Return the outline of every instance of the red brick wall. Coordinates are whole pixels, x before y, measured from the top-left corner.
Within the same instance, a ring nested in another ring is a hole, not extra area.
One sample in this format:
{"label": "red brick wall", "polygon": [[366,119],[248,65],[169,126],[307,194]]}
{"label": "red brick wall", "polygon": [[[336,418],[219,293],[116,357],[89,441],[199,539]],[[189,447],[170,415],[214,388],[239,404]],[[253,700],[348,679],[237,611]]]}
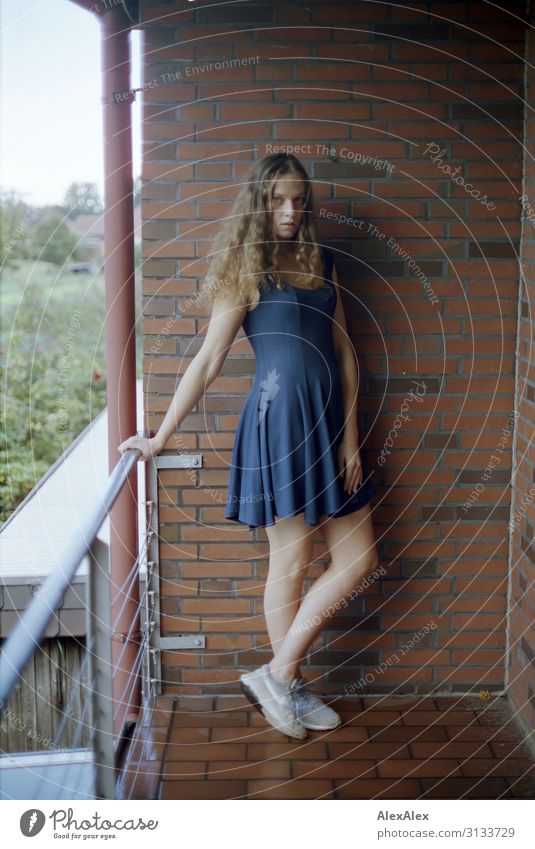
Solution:
{"label": "red brick wall", "polygon": [[[502,433],[513,413],[520,221],[523,66],[523,3],[510,5],[516,19],[482,2],[418,4],[420,11],[387,4],[306,2],[224,3],[178,11],[175,4],[142,2],[145,82],[143,191],[144,319],[147,427],[157,429],[178,379],[200,346],[209,312],[192,298],[202,280],[213,234],[253,161],[274,144],[295,145],[313,180],[321,238],[335,250],[348,324],[360,365],[359,428],[378,494],[372,505],[379,552],[388,574],[332,620],[309,659],[315,675],[323,673],[324,690],[335,692],[370,675],[368,692],[478,691],[503,689],[512,436]],[[234,432],[256,366],[242,329],[217,379],[167,449],[203,453],[202,471],[162,473],[160,514],[163,633],[204,632],[206,651],[163,654],[164,688],[168,693],[235,692],[238,673],[271,657],[261,605],[268,553],[266,531],[251,532],[223,517]],[[326,548],[319,531],[311,580],[328,565]],[[404,652],[406,642],[425,626],[429,630]],[[214,65],[233,58],[247,60],[235,68]],[[458,174],[471,186],[458,185]]]}
{"label": "red brick wall", "polygon": [[[518,423],[514,457],[516,472],[512,515],[511,584],[509,603],[509,650],[508,687],[512,699],[522,721],[531,731],[535,725],[535,634],[534,630],[535,608],[535,548],[534,544],[535,514],[535,446],[534,442],[535,402],[535,372],[533,352],[533,323],[535,299],[535,168],[531,153],[535,139],[535,120],[533,116],[533,105],[535,94],[535,39],[531,28],[528,37],[528,50],[526,60],[526,87],[524,179],[521,201],[523,216],[521,255],[521,269],[522,273],[518,343],[518,366],[517,383]],[[535,14],[532,8],[531,26],[535,25]]]}

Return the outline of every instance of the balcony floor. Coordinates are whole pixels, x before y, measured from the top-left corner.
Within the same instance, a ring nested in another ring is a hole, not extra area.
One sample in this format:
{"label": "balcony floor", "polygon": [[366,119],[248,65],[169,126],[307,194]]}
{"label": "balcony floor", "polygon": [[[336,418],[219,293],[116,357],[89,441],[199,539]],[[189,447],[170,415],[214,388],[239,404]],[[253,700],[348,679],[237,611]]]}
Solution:
{"label": "balcony floor", "polygon": [[477,697],[369,697],[340,699],[331,705],[342,715],[343,725],[331,732],[311,732],[308,741],[294,741],[268,726],[262,716],[241,696],[172,697],[161,696],[145,726],[146,735],[135,743],[125,782],[125,798],[184,799],[459,799],[535,798],[535,762],[523,731],[517,724],[506,698],[481,699]]}

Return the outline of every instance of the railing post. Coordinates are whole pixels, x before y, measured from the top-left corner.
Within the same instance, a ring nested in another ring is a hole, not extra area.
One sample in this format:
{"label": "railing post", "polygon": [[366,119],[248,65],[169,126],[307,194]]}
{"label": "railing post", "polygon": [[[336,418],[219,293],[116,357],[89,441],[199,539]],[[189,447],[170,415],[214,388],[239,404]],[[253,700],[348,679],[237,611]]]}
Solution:
{"label": "railing post", "polygon": [[114,749],[112,635],[110,619],[110,606],[111,602],[109,556],[108,546],[96,536],[89,549],[89,563],[87,593],[87,639],[90,652],[90,679],[92,683],[91,704],[93,739],[93,748],[95,763],[95,799],[115,799],[115,762]]}

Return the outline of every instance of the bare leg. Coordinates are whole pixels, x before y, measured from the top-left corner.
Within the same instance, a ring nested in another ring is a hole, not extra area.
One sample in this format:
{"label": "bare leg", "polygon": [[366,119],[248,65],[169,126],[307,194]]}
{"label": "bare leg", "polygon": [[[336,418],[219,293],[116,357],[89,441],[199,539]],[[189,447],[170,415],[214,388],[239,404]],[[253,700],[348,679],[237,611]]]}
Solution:
{"label": "bare leg", "polygon": [[365,504],[360,510],[346,516],[326,519],[322,525],[322,531],[331,556],[331,564],[306,593],[283,640],[278,642],[274,657],[270,664],[270,670],[274,678],[289,684],[299,672],[299,663],[310,645],[322,630],[333,613],[327,609],[345,598],[378,563],[369,504]]}
{"label": "bare leg", "polygon": [[[313,545],[315,530],[304,523],[303,516],[299,515],[277,520],[274,526],[267,526],[266,531],[270,545],[269,570],[264,593],[264,612],[272,649],[275,654],[284,640],[299,607],[304,577],[313,555]],[[298,665],[296,675],[301,674]]]}

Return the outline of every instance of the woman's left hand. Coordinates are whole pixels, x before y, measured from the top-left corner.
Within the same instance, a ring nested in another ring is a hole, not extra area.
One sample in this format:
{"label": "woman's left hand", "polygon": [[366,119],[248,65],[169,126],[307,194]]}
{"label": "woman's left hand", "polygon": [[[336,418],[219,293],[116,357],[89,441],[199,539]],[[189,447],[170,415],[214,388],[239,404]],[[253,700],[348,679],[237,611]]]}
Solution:
{"label": "woman's left hand", "polygon": [[362,464],[357,440],[353,437],[343,436],[338,451],[338,458],[340,474],[344,476],[343,486],[345,491],[349,494],[356,492],[362,482]]}

